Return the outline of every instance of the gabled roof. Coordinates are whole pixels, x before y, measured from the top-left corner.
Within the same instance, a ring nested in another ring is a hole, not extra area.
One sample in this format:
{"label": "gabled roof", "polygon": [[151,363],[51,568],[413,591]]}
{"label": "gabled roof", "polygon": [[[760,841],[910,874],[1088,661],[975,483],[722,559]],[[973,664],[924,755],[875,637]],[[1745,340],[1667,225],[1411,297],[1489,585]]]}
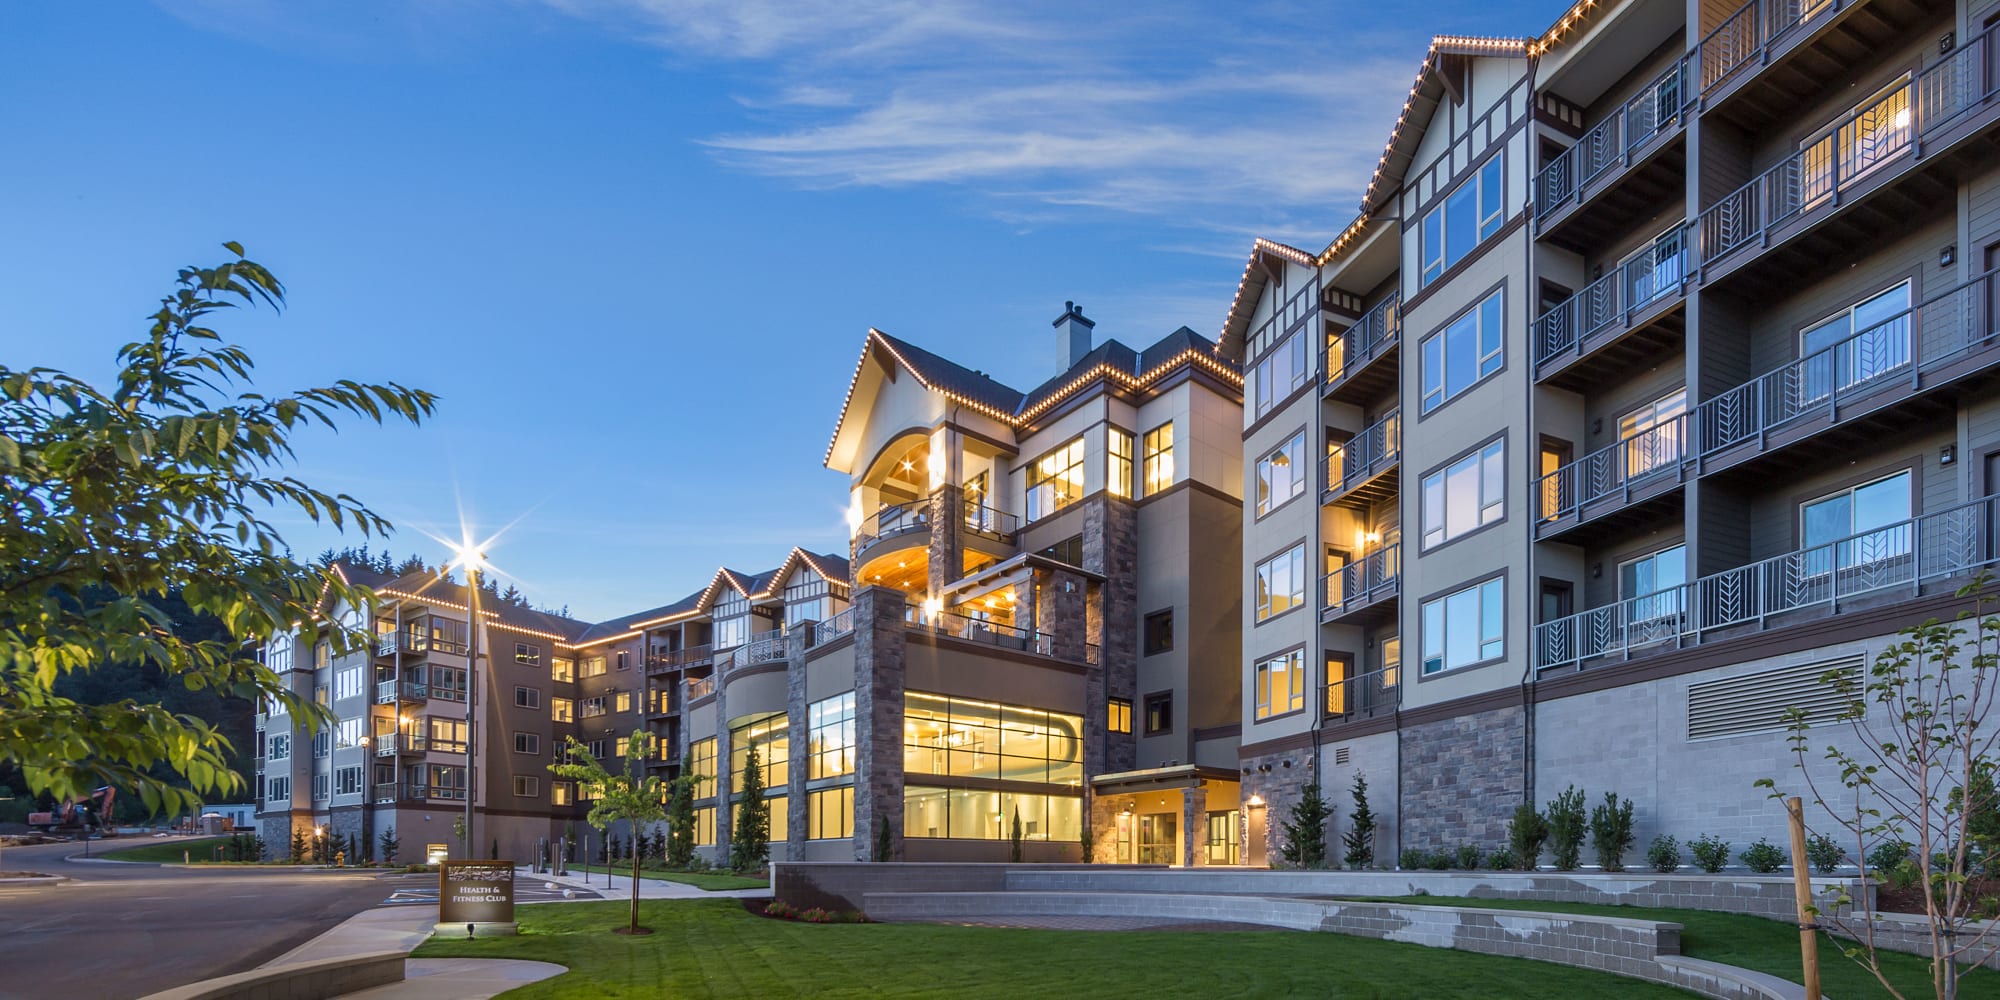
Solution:
{"label": "gabled roof", "polygon": [[[577,639],[590,628],[589,623],[562,617],[502,602],[481,601],[480,609],[487,624],[568,643]],[[378,594],[391,599],[407,600],[469,612],[468,587],[439,579],[432,571],[418,571],[389,581],[375,588]]]}
{"label": "gabled roof", "polygon": [[711,608],[724,586],[759,600],[779,595],[779,587],[798,565],[805,565],[829,580],[847,582],[849,574],[848,560],[839,556],[815,553],[796,546],[778,568],[757,573],[746,573],[725,567],[719,568],[705,587],[670,604],[591,625],[576,640],[577,645],[590,645],[639,635],[644,629],[700,616]]}

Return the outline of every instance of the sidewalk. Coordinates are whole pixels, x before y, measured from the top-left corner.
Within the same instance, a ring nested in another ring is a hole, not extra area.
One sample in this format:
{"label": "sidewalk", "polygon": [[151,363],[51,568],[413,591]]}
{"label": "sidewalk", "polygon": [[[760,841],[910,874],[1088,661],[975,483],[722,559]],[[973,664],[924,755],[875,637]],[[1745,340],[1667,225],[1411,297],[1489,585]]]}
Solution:
{"label": "sidewalk", "polygon": [[[404,981],[345,995],[368,1000],[486,1000],[509,990],[567,972],[562,966],[532,960],[446,959],[406,959]],[[410,952],[430,935],[438,911],[431,906],[393,906],[364,911],[289,952],[265,964],[264,968],[393,951]]]}
{"label": "sidewalk", "polygon": [[[537,875],[527,868],[517,869],[517,878],[526,881],[539,880],[559,886],[588,887],[609,900],[630,899],[631,881],[629,875],[611,874],[607,888],[607,876],[601,873],[593,874],[573,873],[561,876],[545,873]],[[770,895],[770,889],[766,887],[732,890],[705,891],[694,886],[673,881],[642,876],[639,880],[639,895],[641,899],[675,899],[738,898]],[[550,900],[536,902],[572,902],[572,900]]]}

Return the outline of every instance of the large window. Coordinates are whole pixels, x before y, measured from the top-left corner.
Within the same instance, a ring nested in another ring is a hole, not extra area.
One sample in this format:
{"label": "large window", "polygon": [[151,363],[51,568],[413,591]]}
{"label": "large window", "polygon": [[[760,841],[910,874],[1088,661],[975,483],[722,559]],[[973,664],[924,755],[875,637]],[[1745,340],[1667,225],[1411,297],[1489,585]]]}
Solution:
{"label": "large window", "polygon": [[698,846],[711,846],[717,843],[716,817],[716,807],[710,806],[695,809],[694,840]]}
{"label": "large window", "polygon": [[1422,284],[1426,286],[1467,255],[1479,244],[1497,232],[1504,218],[1505,190],[1504,154],[1495,154],[1480,170],[1445,197],[1443,203],[1426,214],[1422,224]]}
{"label": "large window", "polygon": [[1423,545],[1428,548],[1500,520],[1504,515],[1505,481],[1504,441],[1496,441],[1425,477],[1422,482]]}
{"label": "large window", "polygon": [[[730,787],[733,793],[743,788],[749,746],[754,744],[757,748],[763,786],[767,789],[782,789],[788,784],[789,724],[785,713],[780,712],[767,715],[731,729]],[[774,814],[772,830],[783,830]]]}
{"label": "large window", "polygon": [[602,676],[607,673],[607,659],[603,654],[586,656],[582,660],[579,675],[584,678]]}
{"label": "large window", "polygon": [[1144,735],[1151,736],[1171,733],[1173,729],[1174,707],[1174,700],[1172,691],[1165,691],[1146,695],[1142,707],[1142,713],[1144,724]]}
{"label": "large window", "polygon": [[820,779],[852,774],[855,767],[855,725],[854,692],[848,691],[827,699],[812,703],[808,708],[809,764],[808,779]]}
{"label": "large window", "polygon": [[1171,651],[1174,647],[1174,617],[1172,607],[1147,614],[1143,620],[1142,635],[1142,650],[1145,655],[1155,655]]}
{"label": "large window", "polygon": [[690,741],[687,762],[687,773],[695,779],[695,797],[707,797],[716,794],[715,782],[717,775],[718,740],[712,737]]}
{"label": "large window", "polygon": [[568,806],[575,803],[575,783],[571,781],[556,780],[551,782],[551,804],[555,806]]}
{"label": "large window", "polygon": [[1107,489],[1114,496],[1129,498],[1133,497],[1134,444],[1132,434],[1112,427],[1107,434],[1108,450],[1107,473]]}
{"label": "large window", "polygon": [[827,622],[846,608],[847,591],[845,586],[835,586],[815,572],[798,573],[786,586],[784,592],[787,630],[807,621]]}
{"label": "large window", "polygon": [[1288,337],[1253,364],[1248,381],[1248,386],[1252,397],[1253,419],[1265,415],[1280,401],[1301,387],[1310,375],[1310,366],[1307,359],[1308,337],[1299,331]]}
{"label": "large window", "polygon": [[556,722],[569,723],[575,721],[575,704],[573,699],[563,698],[550,698],[551,719]]}
{"label": "large window", "polygon": [[1677,545],[1620,564],[1618,580],[1619,597],[1627,602],[1627,620],[1631,622],[1654,621],[1677,614],[1684,606],[1681,592],[1676,589],[1687,582],[1685,552],[1685,545]]}
{"label": "large window", "polygon": [[1426,675],[1500,658],[1505,653],[1504,579],[1496,578],[1422,605],[1423,651],[1422,670]]}
{"label": "large window", "polygon": [[290,776],[272,776],[267,780],[266,793],[266,800],[270,802],[277,802],[290,801]]}
{"label": "large window", "polygon": [[1303,604],[1306,587],[1307,569],[1304,544],[1301,544],[1259,563],[1255,568],[1256,621],[1261,622]]}
{"label": "large window", "polygon": [[362,790],[363,767],[357,766],[341,767],[334,772],[334,795],[358,795]]}
{"label": "large window", "polygon": [[1422,344],[1422,410],[1427,413],[1459,395],[1486,377],[1500,370],[1504,363],[1504,291],[1496,291],[1439,331],[1426,337]]}
{"label": "large window", "polygon": [[334,699],[347,699],[362,696],[364,670],[360,666],[341,670],[335,673]]}
{"label": "large window", "polygon": [[1112,697],[1108,699],[1108,713],[1107,728],[1109,733],[1128,734],[1132,733],[1132,723],[1133,703],[1128,699]]}
{"label": "large window", "polygon": [[1081,499],[1084,488],[1084,439],[1079,437],[1042,455],[1030,463],[1027,472],[1026,517],[1031,521],[1046,517]]}
{"label": "large window", "polygon": [[813,791],[808,794],[807,838],[817,840],[850,838],[853,834],[853,785],[842,786]]}
{"label": "large window", "polygon": [[1281,445],[1258,459],[1256,466],[1255,500],[1257,516],[1261,517],[1273,509],[1303,492],[1306,477],[1302,461],[1305,447],[1305,432],[1301,429]]}
{"label": "large window", "polygon": [[1628,478],[1635,478],[1657,469],[1671,467],[1679,462],[1683,454],[1685,422],[1680,419],[1686,414],[1687,394],[1683,387],[1619,417],[1619,438],[1623,443],[1625,471]]}
{"label": "large window", "polygon": [[464,754],[467,747],[468,728],[465,720],[434,717],[429,717],[427,725],[429,751]]}
{"label": "large window", "polygon": [[1305,682],[1304,655],[1302,650],[1294,650],[1256,663],[1255,668],[1255,717],[1260,720],[1282,715],[1303,709],[1305,702]]}
{"label": "large window", "polygon": [[1173,451],[1174,437],[1173,423],[1169,422],[1146,432],[1143,439],[1144,495],[1151,496],[1163,491],[1173,483],[1175,476]]}
{"label": "large window", "polygon": [[998,840],[1010,839],[1014,817],[1019,816],[1025,841],[1075,842],[1081,836],[1082,800],[1078,795],[1053,795],[910,785],[905,788],[905,837]]}
{"label": "large window", "polygon": [[1818,400],[1906,365],[1910,362],[1910,282],[1904,281],[1810,326],[1801,331],[1800,351],[1802,360],[1800,393],[1803,400]]}
{"label": "large window", "polygon": [[570,657],[556,656],[551,658],[551,678],[556,681],[573,682],[576,677],[576,661]]}
{"label": "large window", "polygon": [[917,692],[905,692],[905,772],[912,774],[942,775],[1079,785],[1082,780],[1082,717],[1021,706],[1004,705]]}
{"label": "large window", "polygon": [[586,718],[601,717],[607,713],[605,698],[601,696],[594,696],[581,700],[581,717]]}
{"label": "large window", "polygon": [[1911,544],[1911,473],[1904,471],[1801,504],[1801,546],[1805,551],[1803,570],[1811,574],[1821,574],[1837,568],[1846,569],[1909,555]]}
{"label": "large window", "polygon": [[268,759],[275,762],[289,759],[291,743],[291,735],[281,733],[274,733],[268,736],[267,745],[267,753]]}
{"label": "large window", "polygon": [[537,644],[522,642],[517,642],[514,657],[516,663],[527,666],[540,667],[542,660],[542,647]]}

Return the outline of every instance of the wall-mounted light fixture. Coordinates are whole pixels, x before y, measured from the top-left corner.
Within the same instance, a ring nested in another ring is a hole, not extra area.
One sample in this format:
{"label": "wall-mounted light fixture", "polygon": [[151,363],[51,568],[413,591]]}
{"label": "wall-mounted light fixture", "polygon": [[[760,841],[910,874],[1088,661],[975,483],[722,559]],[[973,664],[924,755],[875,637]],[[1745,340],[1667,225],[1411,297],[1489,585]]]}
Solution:
{"label": "wall-mounted light fixture", "polygon": [[1949,54],[1955,48],[1956,40],[1955,31],[1947,31],[1939,37],[1939,55]]}
{"label": "wall-mounted light fixture", "polygon": [[1601,578],[1603,570],[1603,566],[1602,562],[1596,562],[1592,564],[1590,572],[1593,579]]}
{"label": "wall-mounted light fixture", "polygon": [[1939,459],[1939,464],[1942,466],[1955,464],[1955,444],[1945,444],[1940,448]]}
{"label": "wall-mounted light fixture", "polygon": [[1955,253],[1956,249],[1955,245],[1947,245],[1942,247],[1939,253],[1939,267],[1951,267],[1955,262]]}
{"label": "wall-mounted light fixture", "polygon": [[1253,793],[1245,804],[1250,808],[1261,808],[1265,805],[1265,801],[1258,795]]}

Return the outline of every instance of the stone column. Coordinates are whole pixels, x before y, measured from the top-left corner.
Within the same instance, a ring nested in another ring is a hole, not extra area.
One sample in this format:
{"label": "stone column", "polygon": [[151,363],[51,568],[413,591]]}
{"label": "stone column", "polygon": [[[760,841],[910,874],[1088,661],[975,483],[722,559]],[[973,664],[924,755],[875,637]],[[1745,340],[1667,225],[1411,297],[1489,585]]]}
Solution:
{"label": "stone column", "polygon": [[[1086,685],[1086,774],[1091,776],[1134,769],[1137,763],[1135,734],[1108,734],[1108,700],[1114,697],[1136,702],[1136,672],[1138,646],[1136,509],[1127,500],[1101,495],[1085,501],[1083,533],[1084,569],[1106,577],[1090,612],[1089,641],[1099,646],[1099,664],[1089,673]],[[1176,705],[1176,711],[1184,717],[1188,707]],[[1135,724],[1141,709],[1135,705]]]}
{"label": "stone column", "polygon": [[735,653],[717,657],[713,673],[715,694],[716,742],[716,772],[715,787],[716,809],[715,827],[716,849],[721,859],[726,861],[729,855],[734,814],[730,797],[732,792],[731,757],[731,733],[728,725],[729,715],[726,703],[726,687],[723,682],[729,664]]}
{"label": "stone column", "polygon": [[879,587],[867,587],[854,592],[852,606],[854,616],[856,761],[854,803],[854,856],[857,861],[872,860],[878,819],[886,823],[891,840],[890,860],[901,860],[903,856],[904,729],[905,599],[901,592]]}
{"label": "stone column", "polygon": [[791,860],[799,859],[808,837],[808,823],[806,783],[810,765],[808,711],[805,655],[815,631],[815,623],[807,623],[791,631],[787,638],[787,710],[789,753],[787,793],[788,821],[785,833],[788,842],[786,857]]}
{"label": "stone column", "polygon": [[1036,628],[1050,636],[1051,654],[1059,658],[1075,662],[1084,661],[1088,626],[1088,590],[1085,579],[1076,573],[1059,569],[1039,570],[1035,594],[1034,622]]}
{"label": "stone column", "polygon": [[942,595],[946,585],[963,577],[963,553],[961,535],[964,519],[962,487],[954,482],[947,482],[928,499],[930,526],[928,550],[928,593],[932,596]]}
{"label": "stone column", "polygon": [[1183,864],[1189,868],[1206,864],[1206,783],[1198,779],[1194,786],[1183,792],[1183,827],[1185,831],[1185,848],[1183,854]]}

